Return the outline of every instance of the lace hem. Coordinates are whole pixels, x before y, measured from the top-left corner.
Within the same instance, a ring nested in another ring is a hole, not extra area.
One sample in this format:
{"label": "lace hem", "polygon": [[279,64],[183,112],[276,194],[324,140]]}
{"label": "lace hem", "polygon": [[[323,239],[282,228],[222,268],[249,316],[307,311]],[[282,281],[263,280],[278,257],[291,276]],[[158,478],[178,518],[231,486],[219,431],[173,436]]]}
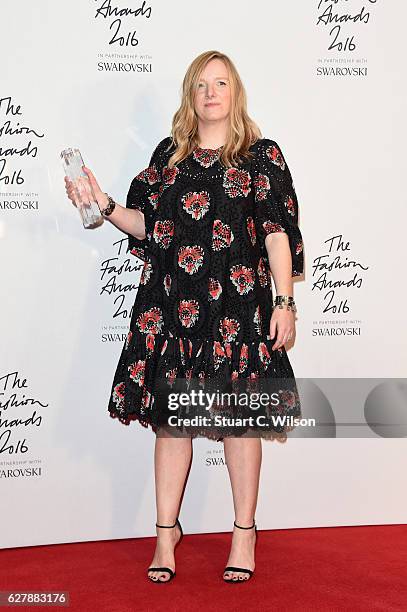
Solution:
{"label": "lace hem", "polygon": [[[183,419],[191,414],[180,406],[172,414],[168,406],[168,393],[185,392],[186,388],[202,388],[203,392],[229,393],[234,391],[249,394],[257,394],[265,389],[278,391],[282,399],[277,409],[265,408],[267,426],[250,423],[248,408],[237,406],[225,408],[223,401],[218,399],[210,416],[225,417],[227,425],[214,426],[212,420],[210,425],[199,423],[190,427],[178,424],[170,427],[173,434],[181,432],[191,437],[201,436],[220,441],[225,437],[255,434],[266,439],[285,439],[287,433],[296,427],[291,423],[274,425],[274,418],[301,417],[301,407],[293,372],[284,348],[273,351],[271,347],[275,340],[267,336],[251,342],[221,342],[208,339],[178,337],[169,334],[147,334],[144,340],[130,331],[121,355],[113,383],[108,411],[112,417],[127,425],[136,419],[145,428],[151,427],[156,434],[159,428],[167,423],[169,415]],[[205,408],[199,405],[194,414],[206,415]],[[232,413],[235,420],[232,427],[230,420]]]}

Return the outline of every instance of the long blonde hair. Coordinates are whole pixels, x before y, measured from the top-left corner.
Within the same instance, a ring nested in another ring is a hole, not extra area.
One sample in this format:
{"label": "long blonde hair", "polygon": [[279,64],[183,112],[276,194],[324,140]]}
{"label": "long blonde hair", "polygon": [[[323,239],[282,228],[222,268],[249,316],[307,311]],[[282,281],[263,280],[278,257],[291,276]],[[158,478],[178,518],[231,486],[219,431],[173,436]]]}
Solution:
{"label": "long blonde hair", "polygon": [[196,57],[188,68],[182,83],[182,98],[180,106],[173,117],[171,134],[172,144],[177,148],[167,163],[170,168],[190,155],[195,147],[199,145],[198,138],[198,119],[194,107],[194,102],[196,86],[202,71],[211,59],[217,58],[223,61],[226,65],[231,86],[231,108],[229,118],[229,128],[226,142],[219,158],[220,162],[226,167],[230,167],[241,162],[245,158],[252,158],[253,154],[248,148],[262,136],[259,127],[249,116],[247,112],[247,99],[245,89],[238,73],[231,59],[227,55],[212,49],[203,53]]}

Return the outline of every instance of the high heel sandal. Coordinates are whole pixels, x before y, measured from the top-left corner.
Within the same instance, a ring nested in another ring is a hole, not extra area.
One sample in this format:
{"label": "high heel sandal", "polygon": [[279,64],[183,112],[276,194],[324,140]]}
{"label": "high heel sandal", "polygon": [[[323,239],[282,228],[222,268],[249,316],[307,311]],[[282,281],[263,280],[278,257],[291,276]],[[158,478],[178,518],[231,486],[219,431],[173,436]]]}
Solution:
{"label": "high heel sandal", "polygon": [[[153,582],[160,583],[166,583],[170,581],[175,577],[176,573],[175,571],[168,567],[149,567],[147,571],[148,572],[155,571],[165,572],[169,574],[168,580],[163,580],[156,578],[150,577],[147,573],[147,577]],[[170,526],[166,525],[160,525],[156,523],[156,527],[161,528],[173,528],[178,526],[180,530],[180,537],[175,545],[174,549],[180,542],[183,536],[183,532],[182,527],[178,518],[177,518],[175,524]]]}
{"label": "high heel sandal", "polygon": [[[224,570],[224,575],[226,571],[227,572],[239,572],[248,574],[250,576],[246,579],[242,579],[238,578],[234,579],[230,578],[226,578],[223,574],[223,579],[225,582],[232,583],[244,582],[248,581],[253,576],[254,570],[232,566],[227,566]],[[257,527],[253,519],[253,525],[249,527],[243,527],[239,525],[238,526],[234,520],[234,526],[240,529],[252,529],[254,526],[256,537],[257,539]]]}

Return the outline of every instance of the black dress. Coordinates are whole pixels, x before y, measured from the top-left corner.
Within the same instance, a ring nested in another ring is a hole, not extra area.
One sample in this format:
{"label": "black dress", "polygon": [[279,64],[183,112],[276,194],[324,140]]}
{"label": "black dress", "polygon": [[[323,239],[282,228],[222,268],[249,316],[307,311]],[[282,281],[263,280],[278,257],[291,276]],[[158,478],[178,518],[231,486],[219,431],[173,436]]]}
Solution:
{"label": "black dress", "polygon": [[[219,158],[222,149],[196,149],[173,169],[166,165],[174,149],[168,136],[158,144],[147,167],[133,179],[128,193],[126,207],[140,209],[144,214],[147,238],[140,240],[128,235],[130,252],[144,261],[128,333],[114,377],[108,410],[112,417],[127,425],[134,419],[156,431],[167,421],[168,415],[193,415],[189,408],[168,409],[168,398],[161,393],[163,380],[171,390],[180,381],[205,389],[234,389],[259,390],[259,382],[290,381],[282,391],[277,408],[267,406],[267,415],[301,417],[300,402],[291,365],[284,347],[273,351],[274,339],[269,336],[273,297],[265,238],[269,233],[285,231],[288,236],[292,259],[292,277],[303,273],[303,245],[298,223],[298,203],[289,169],[277,142],[262,137],[250,147],[255,157],[232,168],[223,167]],[[219,440],[228,435],[241,435],[250,431],[267,439],[292,429],[292,424],[270,421],[265,425],[248,425],[249,421],[222,422],[215,427],[212,419],[211,424],[176,425],[175,430]],[[204,416],[231,414],[222,401],[215,401],[210,410],[203,410]],[[233,414],[241,417],[248,412],[235,406]]]}

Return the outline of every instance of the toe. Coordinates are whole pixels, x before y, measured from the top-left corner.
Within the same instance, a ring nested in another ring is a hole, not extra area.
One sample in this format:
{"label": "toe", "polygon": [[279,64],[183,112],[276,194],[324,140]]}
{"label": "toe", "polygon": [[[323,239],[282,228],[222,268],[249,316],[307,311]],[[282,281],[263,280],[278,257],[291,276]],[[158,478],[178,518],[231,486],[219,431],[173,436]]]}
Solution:
{"label": "toe", "polygon": [[159,574],[156,572],[154,572],[153,575],[154,581],[158,581],[159,579]]}

